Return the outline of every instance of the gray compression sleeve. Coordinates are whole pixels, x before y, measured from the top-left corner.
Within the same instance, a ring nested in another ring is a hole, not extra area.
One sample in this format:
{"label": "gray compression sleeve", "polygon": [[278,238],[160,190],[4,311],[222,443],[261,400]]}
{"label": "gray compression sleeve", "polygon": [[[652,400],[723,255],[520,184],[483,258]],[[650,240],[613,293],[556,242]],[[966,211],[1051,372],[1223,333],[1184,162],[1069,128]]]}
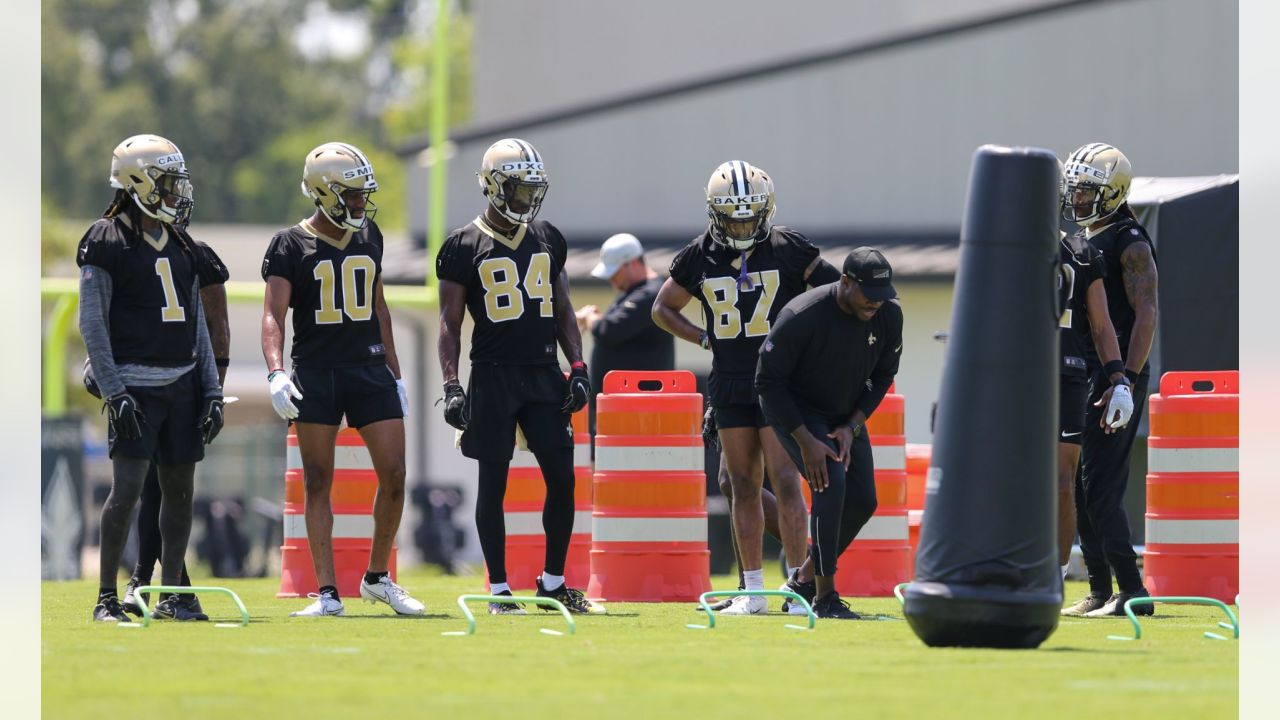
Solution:
{"label": "gray compression sleeve", "polygon": [[81,270],[79,325],[94,375],[104,398],[113,397],[126,391],[125,385],[115,364],[111,346],[107,318],[111,302],[112,282],[109,274],[104,269],[90,265]]}
{"label": "gray compression sleeve", "polygon": [[196,342],[197,370],[201,383],[203,397],[222,396],[222,390],[219,383],[216,365],[199,291],[198,277],[193,284],[192,297],[195,298],[197,334]]}

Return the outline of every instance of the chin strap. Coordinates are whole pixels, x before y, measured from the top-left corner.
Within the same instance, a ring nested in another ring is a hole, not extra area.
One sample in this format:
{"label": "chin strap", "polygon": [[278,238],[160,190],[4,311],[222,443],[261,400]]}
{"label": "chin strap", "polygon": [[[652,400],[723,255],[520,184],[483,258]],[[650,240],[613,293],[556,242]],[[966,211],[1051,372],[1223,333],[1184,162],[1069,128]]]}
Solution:
{"label": "chin strap", "polygon": [[748,291],[752,289],[754,285],[748,275],[748,268],[747,264],[748,258],[747,250],[740,250],[740,271],[737,280],[737,286],[740,291]]}

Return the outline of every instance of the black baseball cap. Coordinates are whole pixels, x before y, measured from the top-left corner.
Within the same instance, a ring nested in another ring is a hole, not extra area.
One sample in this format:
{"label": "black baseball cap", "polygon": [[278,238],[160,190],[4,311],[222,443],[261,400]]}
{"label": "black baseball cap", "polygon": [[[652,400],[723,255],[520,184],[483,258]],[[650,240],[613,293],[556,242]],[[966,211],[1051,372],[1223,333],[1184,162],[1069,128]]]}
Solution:
{"label": "black baseball cap", "polygon": [[892,284],[892,269],[889,263],[881,253],[873,248],[864,246],[855,249],[848,254],[843,263],[843,274],[847,276],[858,283],[864,295],[873,302],[882,302],[896,297],[897,293]]}

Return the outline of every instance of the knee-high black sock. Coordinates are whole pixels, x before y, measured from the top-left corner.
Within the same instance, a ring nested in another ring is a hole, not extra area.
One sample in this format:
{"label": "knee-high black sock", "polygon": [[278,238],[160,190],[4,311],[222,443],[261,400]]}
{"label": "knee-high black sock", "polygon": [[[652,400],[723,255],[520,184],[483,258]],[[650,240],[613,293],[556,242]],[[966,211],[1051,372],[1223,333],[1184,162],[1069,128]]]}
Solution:
{"label": "knee-high black sock", "polygon": [[534,452],[546,485],[546,491],[542,519],[546,538],[545,571],[552,575],[564,575],[567,554],[573,530],[575,507],[574,497],[575,483],[572,448],[556,448]]}
{"label": "knee-high black sock", "polygon": [[194,464],[178,465],[164,465],[159,468],[159,477],[162,489],[162,500],[159,521],[162,537],[161,566],[162,582],[167,585],[179,585],[183,574],[183,565],[192,523]]}
{"label": "knee-high black sock", "polygon": [[122,551],[128,535],[132,512],[138,500],[150,461],[130,458],[114,458],[112,488],[103,507],[100,520],[100,591],[117,588],[117,573]]}
{"label": "knee-high black sock", "polygon": [[137,522],[139,543],[138,558],[132,576],[138,578],[144,585],[152,581],[155,564],[159,561],[162,547],[162,538],[159,525],[159,517],[162,498],[157,468],[153,461],[148,471],[141,492]]}
{"label": "knee-high black sock", "polygon": [[509,465],[509,461],[479,460],[478,489],[475,516],[482,552],[486,563],[490,584],[506,583],[505,552],[505,521],[503,507]]}

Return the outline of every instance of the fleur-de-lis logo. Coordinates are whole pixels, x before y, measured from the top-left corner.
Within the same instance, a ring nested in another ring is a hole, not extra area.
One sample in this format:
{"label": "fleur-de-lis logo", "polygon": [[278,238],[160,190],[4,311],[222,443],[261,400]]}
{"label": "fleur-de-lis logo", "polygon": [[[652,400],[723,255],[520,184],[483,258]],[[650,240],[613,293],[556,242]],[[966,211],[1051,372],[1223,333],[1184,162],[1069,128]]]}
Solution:
{"label": "fleur-de-lis logo", "polygon": [[876,336],[872,333],[868,335],[868,344],[869,346],[874,345],[874,344],[876,340]]}

